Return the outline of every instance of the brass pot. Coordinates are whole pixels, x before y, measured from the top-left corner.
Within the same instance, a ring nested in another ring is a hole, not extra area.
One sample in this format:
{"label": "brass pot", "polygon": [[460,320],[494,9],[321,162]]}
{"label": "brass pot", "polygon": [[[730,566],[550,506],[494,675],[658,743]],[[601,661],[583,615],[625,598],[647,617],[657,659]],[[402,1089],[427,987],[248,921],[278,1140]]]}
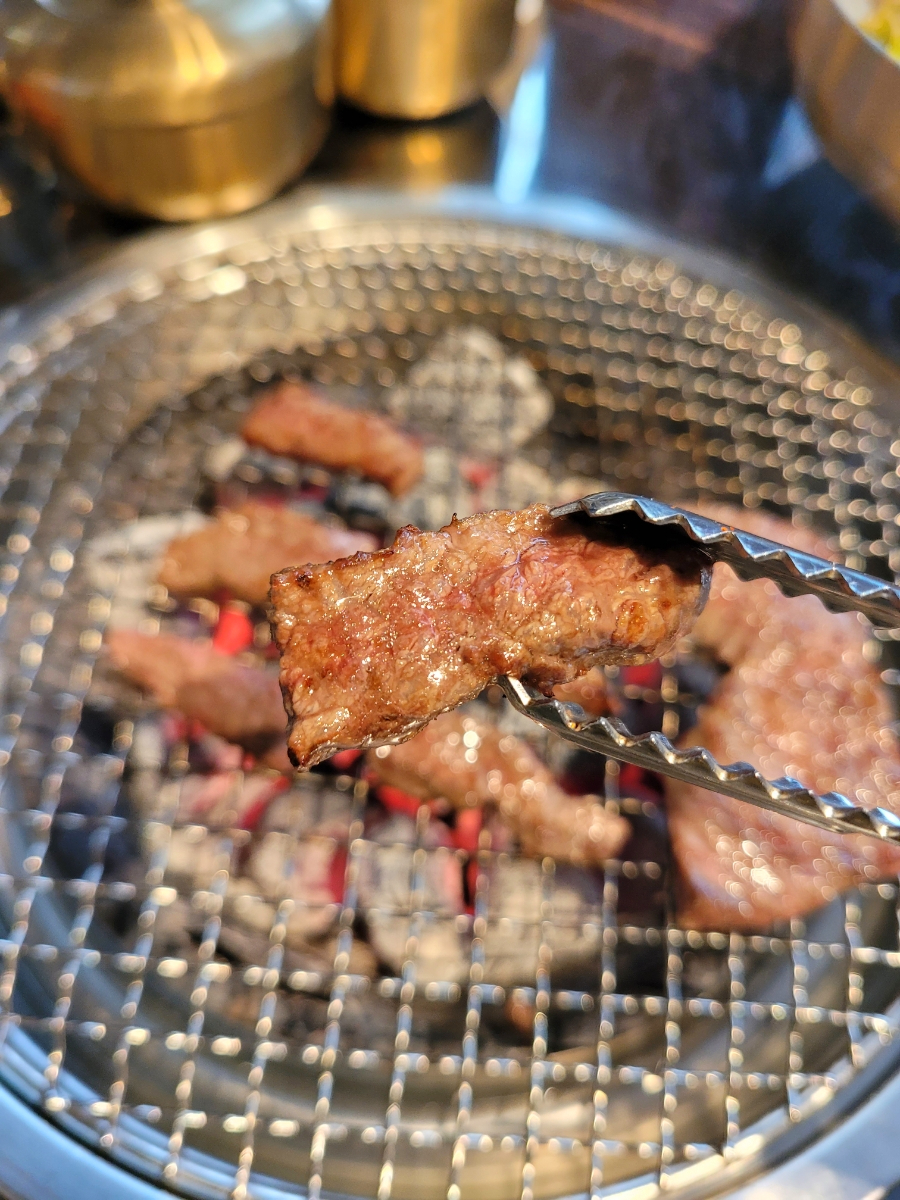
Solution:
{"label": "brass pot", "polygon": [[336,85],[340,96],[358,107],[382,116],[418,119],[437,117],[460,109],[482,97],[492,76],[502,66],[510,52],[515,23],[516,0],[334,0]]}
{"label": "brass pot", "polygon": [[6,0],[2,26],[6,94],[9,104],[69,172],[100,200],[117,209],[169,220],[201,219],[243,211],[266,200],[306,166],[324,139],[331,99],[330,50],[326,45],[328,0],[40,0]]}
{"label": "brass pot", "polygon": [[798,16],[793,38],[796,86],[829,159],[860,186],[889,215],[900,221],[900,65],[856,23],[870,13],[874,5],[867,0],[805,0]]}

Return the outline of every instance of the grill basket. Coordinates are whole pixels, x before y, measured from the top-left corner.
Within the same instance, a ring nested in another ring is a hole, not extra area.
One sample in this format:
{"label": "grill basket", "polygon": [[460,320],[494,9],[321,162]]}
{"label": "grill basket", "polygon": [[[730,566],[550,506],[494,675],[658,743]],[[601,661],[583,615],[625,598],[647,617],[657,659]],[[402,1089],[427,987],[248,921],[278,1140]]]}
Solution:
{"label": "grill basket", "polygon": [[[349,402],[381,407],[444,332],[477,324],[534,365],[555,403],[549,425],[521,447],[505,446],[496,503],[519,505],[579,480],[686,504],[703,496],[760,506],[817,527],[849,565],[892,580],[900,566],[898,443],[847,345],[744,281],[729,289],[702,259],[688,270],[661,253],[623,250],[616,229],[606,240],[546,230],[539,222],[367,199],[287,205],[227,226],[153,239],[45,307],[10,318],[0,452],[6,706],[0,746],[6,771],[0,809],[0,1073],[6,1092],[42,1112],[62,1163],[79,1142],[125,1169],[123,1188],[143,1177],[187,1197],[337,1196],[419,1199],[712,1194],[809,1142],[894,1071],[900,1037],[897,881],[868,885],[765,937],[696,932],[676,925],[664,837],[655,807],[621,786],[618,764],[605,763],[606,802],[632,815],[653,853],[613,864],[589,887],[555,862],[521,864],[483,849],[464,856],[472,900],[464,915],[427,908],[429,870],[458,851],[428,847],[422,819],[406,842],[375,844],[364,829],[365,783],[353,777],[308,776],[296,784],[310,813],[338,803],[351,811],[340,901],[305,916],[329,928],[328,955],[300,954],[290,940],[292,851],[305,834],[287,827],[283,878],[234,900],[249,835],[229,824],[173,826],[191,763],[177,752],[155,766],[146,745],[147,710],[117,693],[95,664],[112,604],[141,548],[128,539],[132,521],[180,512],[196,502],[204,457],[234,434],[256,388],[285,372],[315,379]],[[436,526],[460,508],[468,409],[452,420],[445,481],[394,515]],[[640,702],[670,738],[694,709],[689,650],[665,662],[661,686]],[[377,926],[398,944],[395,969],[375,968],[363,932]],[[894,631],[876,631],[871,642],[889,688],[899,680]],[[521,872],[533,902],[521,910],[498,894],[500,870]],[[418,963],[427,938],[455,946],[445,978]],[[394,885],[369,904],[371,875],[387,852]],[[147,627],[169,620],[164,604],[147,595]],[[110,545],[100,586],[93,547]],[[196,855],[195,882],[173,860]],[[106,801],[79,804],[79,787]]]}

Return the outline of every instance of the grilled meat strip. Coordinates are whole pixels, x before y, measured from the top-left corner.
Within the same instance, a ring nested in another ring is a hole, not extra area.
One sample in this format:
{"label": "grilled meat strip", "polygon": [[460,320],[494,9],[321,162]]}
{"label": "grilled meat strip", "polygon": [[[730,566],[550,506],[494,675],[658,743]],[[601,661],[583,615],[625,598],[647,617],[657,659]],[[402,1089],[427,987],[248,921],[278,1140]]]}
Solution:
{"label": "grilled meat strip", "polygon": [[523,852],[530,857],[548,856],[583,865],[598,865],[618,852],[628,837],[629,825],[622,817],[607,812],[595,796],[572,796],[564,792],[530,746],[515,736],[501,733],[494,725],[463,711],[443,713],[409,741],[369,751],[367,761],[379,780],[420,798],[443,798],[455,809],[488,806],[496,807],[520,843]]}
{"label": "grilled meat strip", "polygon": [[291,771],[284,743],[285,729],[284,710],[276,678],[257,667],[244,665],[214,649],[209,643],[193,641],[172,635],[148,636],[131,630],[114,630],[107,635],[108,652],[116,668],[133,683],[150,693],[161,707],[174,709],[205,727],[208,731],[242,747],[266,765],[277,770]]}
{"label": "grilled meat strip", "polygon": [[264,392],[244,422],[242,435],[246,441],[278,455],[316,463],[333,470],[354,470],[385,485],[393,496],[402,496],[419,480],[425,466],[419,443],[388,419],[369,411],[346,408],[329,400],[310,385],[282,382]]}
{"label": "grilled meat strip", "polygon": [[378,541],[370,534],[328,526],[305,514],[287,508],[249,502],[235,510],[221,512],[214,521],[194,533],[174,539],[168,546],[157,579],[174,595],[212,597],[224,589],[233,597],[254,605],[265,605],[272,574],[288,564],[320,563],[377,547]]}
{"label": "grilled meat strip", "polygon": [[519,512],[491,512],[456,521],[436,533],[403,528],[390,548],[326,566],[285,570],[272,577],[271,602],[272,629],[282,656],[281,681],[291,725],[289,749],[298,767],[312,766],[344,747],[373,745],[408,738],[435,716],[477,696],[490,681],[508,673],[547,691],[602,664],[646,662],[669,650],[692,626],[706,599],[708,563],[700,551],[635,548],[611,532],[579,522],[551,518],[547,506],[535,505]]}
{"label": "grilled meat strip", "polygon": [[[878,670],[866,657],[866,630],[854,614],[831,615],[815,597],[786,598],[770,581],[738,582],[728,567],[715,566],[710,599],[694,630],[694,640],[730,668],[682,740],[685,745],[703,745],[722,763],[749,761],[770,779],[788,774],[819,793],[835,790],[855,797],[867,807],[880,805],[900,812],[900,753],[889,727],[892,716]],[[898,874],[900,849],[865,835],[834,834],[686,783],[665,779],[670,832],[681,879],[679,919],[686,927],[742,931],[766,928],[776,921],[802,916],[859,883]],[[821,540],[769,515],[705,506],[704,515],[822,557],[830,556]]]}
{"label": "grilled meat strip", "polygon": [[557,685],[553,690],[553,697],[561,701],[578,704],[590,718],[617,715],[619,708],[617,698],[610,689],[608,681],[601,668],[594,668],[586,674],[578,677],[569,682]]}

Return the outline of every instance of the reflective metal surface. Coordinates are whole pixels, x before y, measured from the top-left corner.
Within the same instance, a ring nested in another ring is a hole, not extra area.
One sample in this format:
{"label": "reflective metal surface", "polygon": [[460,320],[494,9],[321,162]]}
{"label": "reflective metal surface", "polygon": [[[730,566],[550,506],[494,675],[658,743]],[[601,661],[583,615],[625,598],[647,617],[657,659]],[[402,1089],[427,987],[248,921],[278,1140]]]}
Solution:
{"label": "reflective metal surface", "polygon": [[859,24],[874,8],[873,0],[804,0],[798,11],[793,48],[797,88],[830,159],[875,201],[890,216],[900,220],[900,65],[875,40],[860,29]]}
{"label": "reflective metal surface", "polygon": [[326,22],[327,0],[230,0],[213,4],[197,0],[131,0],[74,0],[62,5],[42,5],[36,0],[9,0],[0,16],[4,90],[12,108],[56,158],[94,197],[117,209],[173,221],[202,219],[241,211],[267,200],[308,163],[324,138],[332,95]]}
{"label": "reflective metal surface", "polygon": [[343,98],[364,109],[385,116],[420,119],[437,117],[457,110],[484,96],[492,77],[504,63],[510,52],[514,32],[516,0],[334,0],[336,89]]}
{"label": "reflective metal surface", "polygon": [[[576,705],[552,699],[512,678],[502,684],[509,700],[520,712],[587,750],[613,756],[642,767],[714,790],[832,831],[851,834],[862,832],[891,841],[900,840],[900,818],[884,808],[866,809],[838,792],[818,795],[790,777],[770,781],[746,763],[720,764],[701,746],[679,750],[659,731],[634,736],[621,721],[614,718],[591,719]],[[856,611],[865,614],[874,624],[896,629],[900,624],[900,590],[896,586],[678,508],[642,497],[609,491],[556,507],[555,515],[585,515],[604,522],[631,515],[656,528],[670,529],[674,543],[682,536],[709,549],[711,560],[728,564],[740,579],[770,578],[787,595],[814,594],[832,611]]]}
{"label": "reflective metal surface", "polygon": [[[106,767],[117,781],[113,811],[81,814],[62,801],[86,715],[102,691],[95,664],[112,597],[91,576],[89,544],[143,516],[176,511],[195,501],[202,455],[232,432],[260,381],[301,369],[325,386],[380,407],[445,329],[476,323],[530,361],[555,401],[550,426],[505,461],[505,496],[592,478],[687,505],[702,493],[805,514],[858,569],[892,577],[900,563],[897,457],[888,420],[850,342],[723,265],[662,245],[604,213],[555,208],[505,211],[466,194],[435,202],[315,193],[229,224],[147,240],[40,306],[10,314],[3,334],[3,501],[6,715],[1,749],[9,756],[0,806],[0,1064],[3,1125],[53,1162],[31,1181],[17,1144],[0,1162],[20,1195],[61,1194],[57,1162],[70,1162],[72,1179],[145,1196],[141,1176],[194,1196],[324,1195],[461,1197],[701,1195],[720,1191],[811,1143],[895,1070],[900,1039],[897,881],[854,891],[811,917],[755,937],[681,929],[671,918],[670,868],[664,854],[642,853],[609,865],[601,881],[564,910],[567,869],[548,860],[531,866],[539,905],[514,920],[491,890],[499,862],[489,849],[473,854],[473,910],[450,916],[425,905],[417,873],[440,851],[405,846],[397,903],[369,905],[360,889],[382,850],[362,826],[366,781],[309,776],[299,785],[313,807],[335,786],[354,811],[329,960],[298,965],[280,919],[259,936],[236,941],[235,905],[246,830],[175,820],[185,767],[178,757],[157,765],[158,787],[136,792],[142,712],[117,701]],[[409,932],[397,969],[354,970],[367,925],[384,918]],[[691,704],[670,662],[649,710],[672,737]],[[493,978],[486,968],[492,938],[530,948],[527,980]],[[446,978],[422,978],[416,949],[434,929],[452,937]],[[652,814],[608,759],[605,802],[652,824]],[[193,880],[169,855],[185,839],[214,866],[209,879]],[[431,518],[444,520],[465,490],[452,471]],[[59,838],[81,837],[82,870],[60,868]],[[895,677],[891,631],[879,636],[887,687]],[[508,1004],[523,1006],[531,1023],[516,1035],[505,1016]],[[556,948],[570,932],[587,952],[573,960]]]}
{"label": "reflective metal surface", "polygon": [[814,595],[832,612],[860,612],[873,624],[890,628],[900,627],[900,586],[879,579],[690,512],[643,497],[610,491],[583,498],[555,508],[552,513],[557,516],[582,514],[604,522],[629,513],[655,528],[669,528],[675,538],[682,534],[708,551],[711,561],[727,564],[741,580],[771,579],[785,595]]}
{"label": "reflective metal surface", "polygon": [[502,684],[507,697],[516,709],[550,731],[593,753],[610,755],[622,761],[712,790],[833,832],[852,834],[862,833],[892,841],[900,840],[900,818],[888,810],[878,808],[867,810],[840,793],[816,794],[790,777],[770,780],[746,763],[721,764],[706,750],[699,746],[678,750],[662,732],[633,735],[624,723],[614,718],[589,719],[577,705],[549,699],[515,679],[505,679]]}

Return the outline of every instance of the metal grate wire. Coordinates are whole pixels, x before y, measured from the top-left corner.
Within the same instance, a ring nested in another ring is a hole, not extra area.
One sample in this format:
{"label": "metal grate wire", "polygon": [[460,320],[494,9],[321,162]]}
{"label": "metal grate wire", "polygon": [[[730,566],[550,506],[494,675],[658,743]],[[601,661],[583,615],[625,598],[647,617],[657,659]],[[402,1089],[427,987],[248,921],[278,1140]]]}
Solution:
{"label": "metal grate wire", "polygon": [[[523,503],[522,486],[555,489],[573,477],[687,502],[701,494],[763,506],[823,530],[851,565],[891,579],[899,567],[897,449],[859,371],[839,369],[798,327],[751,298],[682,273],[671,262],[540,230],[437,217],[347,220],[319,230],[297,221],[132,277],[117,293],[49,326],[40,339],[20,346],[2,371],[10,422],[2,442],[6,697],[2,749],[7,770],[0,802],[0,1070],[5,1084],[42,1109],[64,1130],[183,1195],[245,1197],[285,1194],[421,1197],[611,1195],[628,1188],[713,1190],[724,1168],[758,1157],[788,1129],[838,1106],[850,1082],[897,1049],[900,978],[896,882],[872,883],[814,915],[764,937],[686,930],[676,926],[666,854],[610,863],[594,893],[564,904],[566,872],[549,859],[535,865],[534,913],[507,913],[498,881],[511,860],[483,838],[474,853],[426,846],[427,807],[418,814],[403,901],[367,908],[359,887],[384,850],[367,832],[365,782],[348,776],[300,782],[313,806],[328,790],[350,805],[343,888],[326,957],[297,960],[288,925],[298,910],[285,866],[266,932],[230,944],[231,891],[249,835],[227,821],[206,826],[178,818],[188,750],[177,745],[161,768],[155,808],[143,812],[129,799],[134,739],[145,713],[113,705],[109,769],[118,798],[103,811],[75,812],[62,799],[88,710],[106,695],[94,667],[113,596],[94,587],[84,547],[138,517],[178,511],[195,502],[202,454],[234,431],[255,387],[280,373],[306,373],[351,401],[380,405],[443,331],[477,323],[534,364],[556,404],[548,429],[502,459],[530,467],[527,486],[499,480],[500,502]],[[652,689],[629,687],[670,738],[698,701],[678,673],[691,654],[685,646]],[[436,854],[474,865],[471,913],[429,911],[426,870]],[[353,970],[365,923],[377,918],[406,929],[400,969]],[[437,928],[455,933],[467,953],[458,974],[436,979],[421,973],[422,940]],[[491,948],[503,937],[527,948],[535,966],[531,979],[490,979]],[[617,763],[605,763],[604,803],[652,823],[654,806],[622,786]],[[173,838],[210,852],[207,876],[193,886],[169,866]],[[61,871],[50,846],[78,835],[86,844],[80,871]],[[893,632],[875,634],[886,686],[896,687]],[[448,484],[446,517],[468,497],[459,475]],[[562,934],[590,946],[563,970]],[[515,1036],[509,1008],[526,1013],[528,1031]],[[172,620],[150,600],[148,623]],[[138,848],[119,860],[119,838]]]}

